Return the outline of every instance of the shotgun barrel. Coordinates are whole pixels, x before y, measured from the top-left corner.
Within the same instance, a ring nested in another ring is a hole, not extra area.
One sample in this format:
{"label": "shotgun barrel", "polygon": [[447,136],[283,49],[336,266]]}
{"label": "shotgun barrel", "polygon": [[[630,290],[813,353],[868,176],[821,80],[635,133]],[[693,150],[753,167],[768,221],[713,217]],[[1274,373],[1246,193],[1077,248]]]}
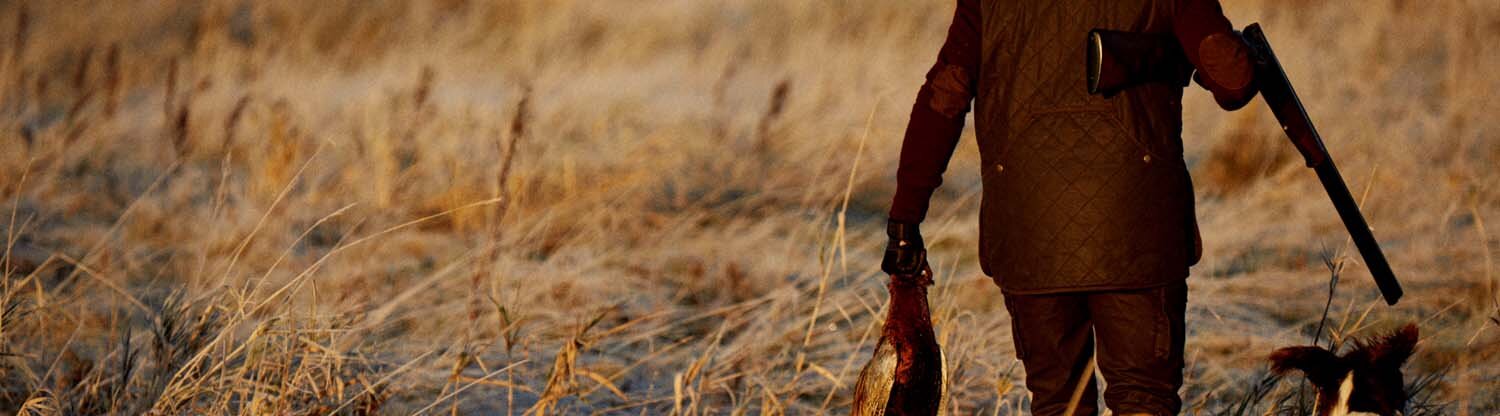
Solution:
{"label": "shotgun barrel", "polygon": [[1243,29],[1243,37],[1251,48],[1256,69],[1255,78],[1263,99],[1271,109],[1283,130],[1305,159],[1307,166],[1314,169],[1348,231],[1387,304],[1394,305],[1403,296],[1403,291],[1372,232],[1323,142],[1285,73],[1259,24],[1252,24]]}

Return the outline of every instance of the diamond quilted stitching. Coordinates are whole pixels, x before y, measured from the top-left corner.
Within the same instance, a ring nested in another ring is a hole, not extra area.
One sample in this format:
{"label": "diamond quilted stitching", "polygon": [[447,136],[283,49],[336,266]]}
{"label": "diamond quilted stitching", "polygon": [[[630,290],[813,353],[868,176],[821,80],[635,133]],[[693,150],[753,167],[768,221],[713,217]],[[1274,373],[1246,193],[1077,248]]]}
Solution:
{"label": "diamond quilted stitching", "polygon": [[[1117,120],[1108,102],[1088,97],[1079,86],[1082,82],[1082,53],[1072,53],[1087,23],[1107,14],[1115,26],[1129,24],[1120,21],[1133,5],[1057,1],[1005,5],[1023,9],[991,44],[995,56],[986,64],[1017,69],[989,79],[994,90],[982,94],[995,112],[975,117],[986,117],[989,135],[981,134],[981,149],[991,159],[1006,166],[1003,174],[989,177],[986,184],[987,228],[995,240],[987,240],[986,264],[1003,280],[1017,279],[1021,286],[1007,286],[1007,290],[1131,284],[1162,274],[1163,260],[1172,260],[1171,248],[1148,242],[1180,230],[1181,194],[1173,183],[1181,178],[1166,165],[1144,166],[1141,161],[1142,145],[1132,137],[1131,120]],[[987,140],[1006,140],[1000,143],[982,144]]]}

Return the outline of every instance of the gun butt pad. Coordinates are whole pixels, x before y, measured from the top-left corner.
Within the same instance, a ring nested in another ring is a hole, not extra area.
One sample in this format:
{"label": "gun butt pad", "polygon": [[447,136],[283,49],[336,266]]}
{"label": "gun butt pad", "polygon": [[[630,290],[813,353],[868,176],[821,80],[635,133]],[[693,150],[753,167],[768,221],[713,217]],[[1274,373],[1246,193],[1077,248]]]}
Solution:
{"label": "gun butt pad", "polygon": [[1192,68],[1176,39],[1169,34],[1159,33],[1141,33],[1096,29],[1088,32],[1086,56],[1087,93],[1109,97],[1127,88],[1152,82],[1165,82],[1184,87],[1190,79]]}

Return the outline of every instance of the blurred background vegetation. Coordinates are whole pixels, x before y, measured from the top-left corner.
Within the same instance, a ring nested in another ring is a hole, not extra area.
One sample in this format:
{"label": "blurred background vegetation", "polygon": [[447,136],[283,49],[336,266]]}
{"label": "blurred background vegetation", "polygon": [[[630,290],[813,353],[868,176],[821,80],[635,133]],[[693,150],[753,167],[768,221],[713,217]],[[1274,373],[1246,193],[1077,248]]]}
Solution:
{"label": "blurred background vegetation", "polygon": [[[30,414],[406,414],[413,413],[842,414],[859,367],[874,348],[886,296],[877,262],[905,116],[951,17],[953,1],[623,0],[4,1],[0,1],[0,228],[5,244],[0,302],[0,412]],[[1206,255],[1191,277],[1185,408],[1191,414],[1302,414],[1309,398],[1298,380],[1266,379],[1266,355],[1279,346],[1311,343],[1328,298],[1330,275],[1340,277],[1321,342],[1338,344],[1416,321],[1424,337],[1406,372],[1419,394],[1411,414],[1500,414],[1500,270],[1500,180],[1495,91],[1500,91],[1500,2],[1223,0],[1237,26],[1261,21],[1408,291],[1399,307],[1384,307],[1322,191],[1259,103],[1237,113],[1219,112],[1203,90],[1188,91],[1183,137],[1196,182]],[[958,414],[1018,414],[1028,404],[997,288],[979,271],[975,257],[979,179],[972,133],[967,132],[926,225],[938,282],[930,298],[952,377],[950,407]]]}

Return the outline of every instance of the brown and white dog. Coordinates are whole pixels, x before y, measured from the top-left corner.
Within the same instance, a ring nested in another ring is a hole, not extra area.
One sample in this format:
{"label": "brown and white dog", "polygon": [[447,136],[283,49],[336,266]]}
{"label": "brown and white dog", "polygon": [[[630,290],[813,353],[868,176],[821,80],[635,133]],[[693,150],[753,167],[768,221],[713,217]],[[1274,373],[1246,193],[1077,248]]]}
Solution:
{"label": "brown and white dog", "polygon": [[1401,367],[1413,352],[1418,339],[1418,331],[1415,325],[1410,324],[1390,334],[1356,342],[1354,348],[1340,356],[1320,346],[1299,346],[1279,349],[1270,356],[1273,371],[1279,374],[1298,369],[1315,387],[1318,393],[1316,414],[1322,416],[1380,415],[1385,416],[1400,415],[1405,409],[1407,400]]}

